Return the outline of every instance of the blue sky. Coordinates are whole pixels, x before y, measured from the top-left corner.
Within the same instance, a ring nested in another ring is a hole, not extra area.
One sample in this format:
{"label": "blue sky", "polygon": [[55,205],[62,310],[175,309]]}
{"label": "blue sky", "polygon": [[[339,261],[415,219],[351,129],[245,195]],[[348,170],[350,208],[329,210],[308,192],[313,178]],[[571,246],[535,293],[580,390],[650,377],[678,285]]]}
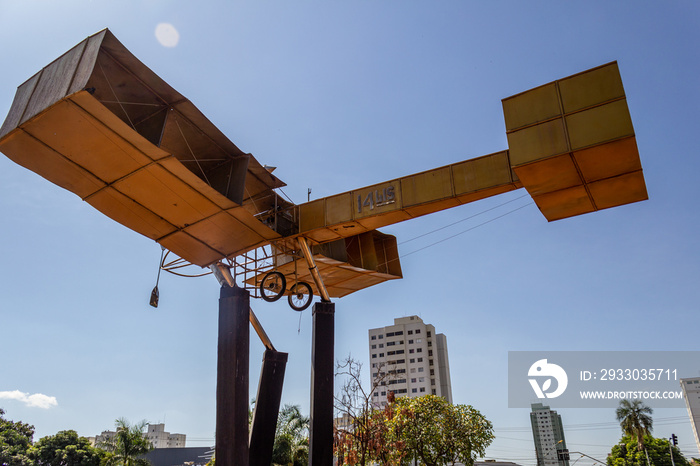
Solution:
{"label": "blue sky", "polygon": [[[244,151],[253,153],[261,163],[279,167],[275,174],[288,183],[285,193],[297,204],[306,200],[308,187],[315,199],[508,148],[500,99],[616,59],[620,67],[650,196],[648,201],[549,224],[522,190],[383,229],[398,237],[404,277],[336,301],[336,357],[368,358],[367,329],[391,324],[394,317],[417,314],[447,335],[455,403],[472,404],[494,423],[497,438],[486,457],[532,465],[535,461],[527,409],[507,409],[507,352],[518,350],[697,350],[700,264],[697,149],[700,6],[697,2],[517,1],[208,1],[0,0],[0,113],[4,118],[19,84],[86,37],[108,26],[131,52],[187,98]],[[15,399],[0,400],[8,418],[33,423],[39,437],[70,428],[88,437],[110,428],[117,417],[166,423],[166,430],[187,434],[190,447],[213,444],[218,284],[212,277],[185,279],[164,274],[160,280],[161,304],[157,310],[147,305],[156,278],[160,246],[115,223],[72,195],[0,156],[0,255],[3,265],[0,275],[0,390],[56,397],[46,409]],[[290,352],[283,402],[309,407],[311,312],[295,313],[283,303],[253,302],[253,307],[278,350]],[[569,448],[602,459],[620,437],[612,409],[561,409]],[[684,408],[656,410],[656,436],[678,435],[683,451],[698,456]],[[170,23],[180,34],[176,47],[166,47],[157,40],[155,30],[159,23]],[[251,348],[251,381],[256,384],[263,347],[255,340]],[[416,240],[408,240],[495,207],[492,211]],[[520,206],[524,208],[481,225]]]}

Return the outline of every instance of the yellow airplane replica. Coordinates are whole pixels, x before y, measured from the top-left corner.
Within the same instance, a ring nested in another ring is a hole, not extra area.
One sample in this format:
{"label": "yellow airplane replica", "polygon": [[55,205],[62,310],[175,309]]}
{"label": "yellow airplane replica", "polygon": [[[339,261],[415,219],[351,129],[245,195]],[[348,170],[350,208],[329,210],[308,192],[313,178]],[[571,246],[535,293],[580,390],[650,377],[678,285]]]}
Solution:
{"label": "yellow airplane replica", "polygon": [[[301,311],[311,303],[313,292],[326,301],[402,276],[395,236],[380,233],[377,228],[524,187],[549,221],[560,219],[648,199],[633,127],[616,61],[502,100],[509,149],[298,205],[280,198],[275,189],[286,185],[226,137],[198,109],[131,54],[107,29],[87,38],[19,86],[7,118],[0,129],[0,150],[10,159],[75,194],[112,219],[153,240],[188,263],[209,268],[254,291],[254,296],[271,301],[288,294],[291,307]],[[183,263],[161,261],[161,267],[175,269]]]}

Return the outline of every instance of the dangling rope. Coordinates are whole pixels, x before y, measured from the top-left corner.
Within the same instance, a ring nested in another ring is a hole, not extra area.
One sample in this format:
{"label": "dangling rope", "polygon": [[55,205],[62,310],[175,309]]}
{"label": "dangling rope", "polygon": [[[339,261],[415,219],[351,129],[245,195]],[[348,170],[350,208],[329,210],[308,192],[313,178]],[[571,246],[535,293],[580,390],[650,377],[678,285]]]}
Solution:
{"label": "dangling rope", "polygon": [[159,299],[159,290],[158,288],[159,280],[162,268],[165,249],[162,245],[161,247],[161,258],[159,264],[156,284],[151,294],[151,298],[149,303],[152,307],[157,308]]}

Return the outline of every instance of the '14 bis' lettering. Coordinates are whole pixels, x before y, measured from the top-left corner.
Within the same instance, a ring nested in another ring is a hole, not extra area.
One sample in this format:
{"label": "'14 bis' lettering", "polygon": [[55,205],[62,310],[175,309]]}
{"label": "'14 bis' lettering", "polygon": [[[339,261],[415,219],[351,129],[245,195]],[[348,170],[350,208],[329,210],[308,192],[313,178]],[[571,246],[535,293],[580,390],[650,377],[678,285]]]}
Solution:
{"label": "'14 bis' lettering", "polygon": [[362,199],[362,195],[358,195],[357,199],[358,213],[362,212],[363,207],[367,207],[372,211],[375,207],[379,207],[390,204],[395,203],[395,198],[394,185],[387,186],[388,187],[371,191],[365,197],[364,202]]}

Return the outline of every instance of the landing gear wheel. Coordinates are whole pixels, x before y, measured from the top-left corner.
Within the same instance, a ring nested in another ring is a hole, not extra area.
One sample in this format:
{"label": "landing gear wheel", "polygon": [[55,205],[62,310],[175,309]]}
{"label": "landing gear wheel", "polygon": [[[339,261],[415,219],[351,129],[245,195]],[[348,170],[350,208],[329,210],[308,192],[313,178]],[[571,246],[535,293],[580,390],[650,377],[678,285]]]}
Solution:
{"label": "landing gear wheel", "polygon": [[304,282],[298,282],[290,288],[291,293],[288,297],[288,302],[291,308],[297,311],[302,311],[309,307],[313,299],[313,293],[310,285]]}
{"label": "landing gear wheel", "polygon": [[259,287],[262,299],[268,302],[274,302],[281,298],[286,289],[286,280],[283,274],[275,271],[266,274],[262,280]]}

